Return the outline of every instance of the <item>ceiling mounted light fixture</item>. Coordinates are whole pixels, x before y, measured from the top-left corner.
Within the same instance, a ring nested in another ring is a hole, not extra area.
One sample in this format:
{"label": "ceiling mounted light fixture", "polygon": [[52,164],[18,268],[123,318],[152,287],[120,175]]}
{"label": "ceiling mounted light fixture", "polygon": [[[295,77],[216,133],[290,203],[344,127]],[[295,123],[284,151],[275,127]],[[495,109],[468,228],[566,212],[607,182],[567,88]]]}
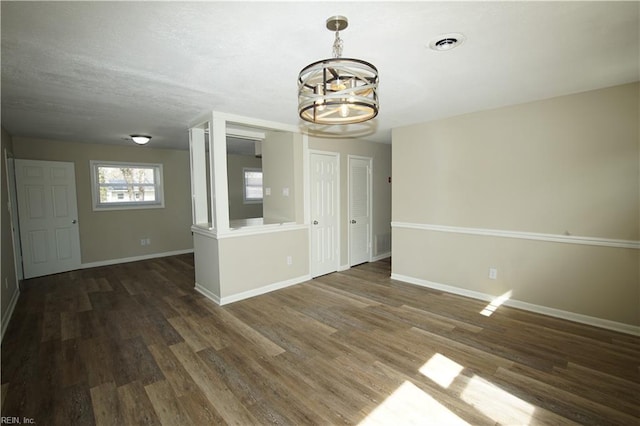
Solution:
{"label": "ceiling mounted light fixture", "polygon": [[150,141],[151,137],[152,136],[142,135],[130,135],[132,141],[136,143],[137,144],[142,145],[146,144]]}
{"label": "ceiling mounted light fixture", "polygon": [[300,118],[309,122],[326,125],[359,123],[372,119],[377,116],[379,109],[379,102],[377,92],[379,79],[376,67],[369,63],[358,59],[342,58],[343,42],[338,33],[348,27],[348,19],[343,16],[334,16],[327,19],[326,26],[330,31],[335,31],[335,40],[333,46],[333,58],[317,61],[303,68],[298,77],[298,110]]}

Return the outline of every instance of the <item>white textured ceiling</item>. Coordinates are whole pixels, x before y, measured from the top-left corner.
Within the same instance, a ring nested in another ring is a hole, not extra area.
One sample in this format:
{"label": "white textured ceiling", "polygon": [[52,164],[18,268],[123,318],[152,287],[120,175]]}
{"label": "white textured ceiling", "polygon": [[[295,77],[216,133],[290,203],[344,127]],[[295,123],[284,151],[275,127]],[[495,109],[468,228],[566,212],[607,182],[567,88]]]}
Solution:
{"label": "white textured ceiling", "polygon": [[[372,62],[380,72],[380,114],[365,130],[370,141],[391,142],[391,128],[470,112],[636,81],[639,77],[639,2],[628,2],[176,2],[1,2],[2,124],[12,135],[96,143],[128,143],[121,139],[132,133],[151,134],[153,147],[187,148],[187,128],[192,120],[212,110],[303,126],[297,115],[296,75],[308,63],[331,56],[333,34],[325,28],[325,19],[336,14],[348,16],[349,28],[342,32],[344,55]],[[453,32],[465,34],[465,44],[449,52],[434,52],[427,44],[439,35]],[[328,130],[349,133],[362,128],[333,128]]]}

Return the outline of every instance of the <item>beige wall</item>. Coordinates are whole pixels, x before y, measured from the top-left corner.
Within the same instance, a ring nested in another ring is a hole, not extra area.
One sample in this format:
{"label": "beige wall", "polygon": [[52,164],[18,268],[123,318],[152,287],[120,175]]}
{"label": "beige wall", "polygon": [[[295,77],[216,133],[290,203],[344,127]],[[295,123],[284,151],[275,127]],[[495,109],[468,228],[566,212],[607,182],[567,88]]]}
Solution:
{"label": "beige wall", "polygon": [[229,216],[230,220],[253,218],[259,218],[263,216],[263,203],[256,203],[244,204],[244,179],[243,168],[253,168],[262,169],[262,162],[261,158],[242,155],[227,154],[227,160],[228,189],[229,207]]}
{"label": "beige wall", "polygon": [[[296,179],[294,163],[298,158],[294,158],[294,141],[298,142],[294,133],[269,131],[265,140],[262,144],[263,162],[263,185],[265,189],[263,211],[265,223],[296,222],[296,203],[302,203],[302,200],[296,198]],[[284,189],[288,190],[288,195],[283,194]],[[267,195],[267,188],[270,189],[270,195]]]}
{"label": "beige wall", "polygon": [[388,182],[391,175],[391,144],[374,143],[356,139],[325,139],[310,137],[309,144],[309,149],[340,153],[340,202],[341,210],[340,215],[341,227],[340,250],[341,255],[340,264],[344,266],[348,265],[348,225],[349,221],[348,212],[348,155],[368,157],[373,159],[372,173],[373,213],[373,257],[388,254],[391,250],[390,243],[391,229],[390,225],[391,219],[391,190],[392,184]]}
{"label": "beige wall", "polygon": [[[154,149],[150,146],[128,146],[97,144],[89,144],[19,138],[15,137],[14,142],[15,158],[75,162],[82,263],[88,263],[109,261],[133,257],[188,250],[194,248],[190,230],[191,216],[189,151],[158,149]],[[152,209],[105,211],[94,212],[92,208],[91,195],[90,160],[143,162],[163,164],[165,208]],[[141,238],[151,238],[151,244],[147,246],[140,246]]]}
{"label": "beige wall", "polygon": [[193,232],[194,246],[195,283],[198,288],[210,297],[217,298],[216,302],[220,303],[220,273],[219,250],[219,242],[210,234],[206,233]]}
{"label": "beige wall", "polygon": [[[264,287],[293,280],[297,282],[299,278],[307,279],[309,271],[308,232],[305,228],[288,231],[222,239],[218,241],[220,249],[220,279],[223,284],[220,289],[222,298],[233,296],[245,292],[251,292]],[[287,256],[291,256],[291,266],[287,261]]]}
{"label": "beige wall", "polygon": [[0,204],[1,212],[1,224],[0,237],[1,241],[0,300],[0,317],[2,322],[1,327],[3,336],[9,319],[11,304],[18,295],[18,287],[14,259],[14,254],[11,229],[11,224],[8,206],[9,199],[5,158],[5,150],[10,154],[13,150],[13,144],[11,136],[7,133],[5,129],[1,128],[0,172],[1,180],[1,200]]}
{"label": "beige wall", "polygon": [[229,237],[218,239],[205,231],[194,233],[195,249],[195,267],[197,288],[208,296],[224,304],[304,281],[309,278],[308,229],[299,228],[251,235]]}
{"label": "beige wall", "polygon": [[[635,83],[472,114],[395,129],[393,133],[393,221],[421,225],[436,225],[636,241],[640,238],[639,85]],[[592,246],[455,234],[429,230],[393,228],[393,273],[497,296],[510,289],[515,300],[626,324],[640,325],[640,255],[637,249]],[[488,267],[498,267],[498,280],[487,280]]]}

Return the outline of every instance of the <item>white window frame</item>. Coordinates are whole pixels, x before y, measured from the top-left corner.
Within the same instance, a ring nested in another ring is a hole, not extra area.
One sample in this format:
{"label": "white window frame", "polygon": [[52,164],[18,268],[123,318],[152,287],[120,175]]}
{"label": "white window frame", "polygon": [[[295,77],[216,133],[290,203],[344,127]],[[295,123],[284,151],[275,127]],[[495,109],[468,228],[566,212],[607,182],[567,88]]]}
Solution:
{"label": "white window frame", "polygon": [[[94,211],[130,210],[135,209],[147,209],[164,208],[163,164],[157,163],[139,163],[127,162],[105,161],[90,160],[91,189],[92,193],[92,206]],[[118,203],[100,203],[100,192],[99,188],[98,169],[99,167],[113,167],[150,168],[154,169],[154,188],[156,200],[150,201],[116,202]]]}
{"label": "white window frame", "polygon": [[[262,204],[264,199],[264,192],[263,193],[263,197],[259,199],[248,199],[246,191],[247,186],[246,181],[246,172],[258,172],[263,173],[262,168],[243,167],[243,173],[242,177],[243,181],[243,204]],[[264,174],[263,177],[264,180]],[[264,191],[264,187],[263,190]]]}

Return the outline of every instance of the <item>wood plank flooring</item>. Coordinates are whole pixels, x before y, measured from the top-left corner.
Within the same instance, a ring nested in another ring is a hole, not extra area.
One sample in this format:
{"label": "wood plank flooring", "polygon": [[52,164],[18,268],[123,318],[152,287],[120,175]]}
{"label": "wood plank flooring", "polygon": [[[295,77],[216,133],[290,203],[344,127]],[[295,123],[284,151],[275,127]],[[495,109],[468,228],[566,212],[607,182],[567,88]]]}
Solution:
{"label": "wood plank flooring", "polygon": [[510,425],[557,424],[631,425],[640,423],[640,338],[604,330],[501,306],[489,317],[480,314],[486,303],[392,281],[389,260],[368,264],[220,308],[194,291],[193,256],[184,255],[85,270],[27,280],[2,345],[2,416],[31,419],[37,425],[77,425],[332,424],[503,424]]}

